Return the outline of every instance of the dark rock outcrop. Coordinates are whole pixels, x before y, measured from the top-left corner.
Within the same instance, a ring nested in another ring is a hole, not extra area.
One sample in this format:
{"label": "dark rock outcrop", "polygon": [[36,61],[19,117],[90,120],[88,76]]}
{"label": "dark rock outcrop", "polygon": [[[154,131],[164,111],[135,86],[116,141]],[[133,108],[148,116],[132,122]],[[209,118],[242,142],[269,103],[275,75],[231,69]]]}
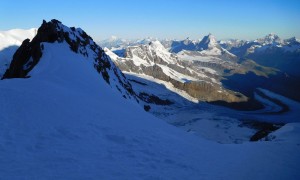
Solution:
{"label": "dark rock outcrop", "polygon": [[274,124],[265,122],[251,121],[247,121],[242,124],[242,126],[252,127],[251,128],[257,129],[257,131],[254,135],[250,137],[250,141],[254,141],[265,140],[267,141],[271,139],[268,138],[268,136],[270,133],[275,131],[282,127],[285,124]]}
{"label": "dark rock outcrop", "polygon": [[139,94],[139,98],[145,102],[154,104],[159,105],[170,105],[174,103],[169,100],[167,99],[164,100],[160,98],[159,97],[152,94],[149,94],[142,92],[140,93]]}
{"label": "dark rock outcrop", "polygon": [[251,135],[250,141],[257,141],[261,140],[265,138],[266,142],[267,141],[269,140],[267,136],[272,132],[275,131],[281,127],[282,125],[279,127],[272,124],[265,123],[261,123],[260,131],[259,129],[252,137]]}
{"label": "dark rock outcrop", "polygon": [[151,107],[148,105],[144,105],[144,110],[148,112],[149,110],[150,112]]}

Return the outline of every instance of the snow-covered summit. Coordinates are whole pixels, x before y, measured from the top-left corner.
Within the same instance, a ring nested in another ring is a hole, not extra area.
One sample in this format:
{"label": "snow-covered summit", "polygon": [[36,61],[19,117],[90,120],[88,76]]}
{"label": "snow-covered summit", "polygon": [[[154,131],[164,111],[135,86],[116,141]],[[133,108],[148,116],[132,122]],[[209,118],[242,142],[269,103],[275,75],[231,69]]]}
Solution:
{"label": "snow-covered summit", "polygon": [[210,49],[211,49],[215,47],[219,46],[217,41],[215,37],[216,36],[214,36],[210,33],[206,36],[204,36],[202,40],[197,44],[198,50],[205,49],[203,50]]}
{"label": "snow-covered summit", "polygon": [[285,39],[284,42],[286,45],[291,45],[289,46],[294,45],[300,45],[300,40],[295,37],[291,37],[293,38]]}
{"label": "snow-covered summit", "polygon": [[134,64],[138,66],[142,65],[147,66],[151,66],[157,63],[158,64],[175,64],[176,62],[176,58],[162,45],[160,41],[156,40],[155,41],[151,41],[147,44],[143,45],[143,44],[135,46],[130,46],[126,48],[125,53],[125,57],[127,58],[134,59]]}
{"label": "snow-covered summit", "polygon": [[155,41],[151,41],[149,44],[152,48],[162,50],[166,50],[164,46],[162,45],[160,41],[156,40]]}
{"label": "snow-covered summit", "polygon": [[267,35],[263,38],[260,38],[255,41],[256,42],[261,43],[259,44],[266,45],[270,44],[272,45],[281,44],[282,42],[281,38],[277,35],[273,33],[271,33]]}
{"label": "snow-covered summit", "polygon": [[[49,43],[55,46],[58,44],[64,44],[69,47],[69,51],[80,55],[84,59],[89,60],[91,64],[100,75],[106,83],[110,85],[113,89],[117,89],[125,98],[134,99],[136,98],[135,94],[132,89],[131,84],[127,80],[123,74],[114,64],[111,60],[110,57],[105,54],[104,50],[95,43],[92,38],[85,33],[82,29],[72,27],[70,28],[64,25],[60,21],[52,20],[48,22],[44,21],[40,28],[39,28],[35,37],[31,41],[28,39],[24,41],[20,47],[16,52],[10,66],[6,71],[2,79],[13,78],[22,78],[31,76],[30,72],[34,69],[37,64],[42,63],[43,57],[46,52],[44,52],[44,48],[45,44]],[[64,53],[56,55],[64,57],[65,55]]]}

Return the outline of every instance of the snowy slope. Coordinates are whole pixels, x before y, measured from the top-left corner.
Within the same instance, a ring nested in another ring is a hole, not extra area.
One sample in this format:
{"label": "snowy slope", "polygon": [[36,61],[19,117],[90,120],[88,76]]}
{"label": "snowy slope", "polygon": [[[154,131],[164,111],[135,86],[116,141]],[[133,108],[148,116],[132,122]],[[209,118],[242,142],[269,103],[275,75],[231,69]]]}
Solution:
{"label": "snowy slope", "polygon": [[[113,91],[94,69],[91,62],[72,52],[66,44],[45,44],[44,54],[39,63],[30,74],[32,78],[5,80],[1,81],[1,116],[1,163],[0,167],[2,178],[11,179],[23,177],[31,179],[43,177],[47,179],[56,178],[91,178],[95,179],[102,178],[108,179],[125,177],[130,178],[146,178],[164,176],[172,176],[171,172],[175,167],[181,172],[177,175],[184,176],[192,173],[195,177],[197,173],[193,170],[186,171],[179,166],[188,166],[197,162],[190,162],[190,158],[182,157],[180,149],[187,146],[195,146],[184,141],[185,134],[156,119],[142,110],[137,104],[122,98]],[[162,150],[163,146],[169,146],[179,150],[174,151],[170,149]],[[194,147],[186,152],[190,154],[195,151]],[[155,172],[148,172],[153,168],[160,168]],[[190,137],[194,142],[198,140]],[[180,148],[177,141],[181,144]]]}
{"label": "snowy slope", "polygon": [[31,39],[36,35],[37,31],[36,27],[31,29],[27,30],[19,29],[14,29],[7,31],[0,31],[0,78],[1,78],[5,71],[9,66],[12,59],[12,57],[16,50],[22,43],[24,40],[28,38]]}
{"label": "snowy slope", "polygon": [[[285,141],[250,143],[235,145],[225,145],[213,143],[183,132],[159,120],[148,114],[131,101],[127,101],[115,93],[111,89],[93,68],[90,62],[85,60],[79,55],[69,51],[69,47],[64,44],[45,44],[44,55],[40,62],[31,73],[32,77],[28,79],[11,79],[1,81],[0,92],[0,112],[1,122],[0,147],[1,160],[0,167],[2,179],[144,179],[267,179],[299,179],[299,163],[300,159],[298,141]],[[290,131],[294,136],[299,136],[299,132]]]}

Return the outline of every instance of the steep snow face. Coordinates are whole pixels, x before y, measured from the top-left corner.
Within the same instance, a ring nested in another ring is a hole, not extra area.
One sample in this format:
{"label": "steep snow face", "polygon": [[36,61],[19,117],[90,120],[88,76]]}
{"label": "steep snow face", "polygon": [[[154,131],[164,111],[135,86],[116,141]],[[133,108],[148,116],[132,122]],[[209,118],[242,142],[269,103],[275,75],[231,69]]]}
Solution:
{"label": "steep snow face", "polygon": [[6,70],[9,66],[12,59],[13,55],[18,47],[21,45],[24,40],[28,38],[31,39],[36,35],[37,31],[36,27],[31,29],[27,30],[19,29],[14,29],[7,31],[0,31],[0,78],[2,77]]}

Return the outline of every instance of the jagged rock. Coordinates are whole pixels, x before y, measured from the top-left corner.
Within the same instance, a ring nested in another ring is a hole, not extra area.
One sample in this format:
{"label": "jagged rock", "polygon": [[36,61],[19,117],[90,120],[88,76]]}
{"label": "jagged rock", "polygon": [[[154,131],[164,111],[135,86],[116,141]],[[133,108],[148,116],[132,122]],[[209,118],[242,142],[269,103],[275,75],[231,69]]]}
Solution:
{"label": "jagged rock", "polygon": [[[27,73],[31,70],[31,68],[23,69],[24,65],[28,63],[30,67],[31,65],[32,67],[33,62],[27,62],[29,61],[32,54],[38,54],[31,51],[35,51],[31,48],[30,44],[30,40],[29,39],[25,39],[19,49],[17,50],[13,57],[10,67],[5,73],[2,78],[2,79],[7,78],[21,77],[22,78],[26,77]],[[37,59],[34,60],[37,61]]]}

